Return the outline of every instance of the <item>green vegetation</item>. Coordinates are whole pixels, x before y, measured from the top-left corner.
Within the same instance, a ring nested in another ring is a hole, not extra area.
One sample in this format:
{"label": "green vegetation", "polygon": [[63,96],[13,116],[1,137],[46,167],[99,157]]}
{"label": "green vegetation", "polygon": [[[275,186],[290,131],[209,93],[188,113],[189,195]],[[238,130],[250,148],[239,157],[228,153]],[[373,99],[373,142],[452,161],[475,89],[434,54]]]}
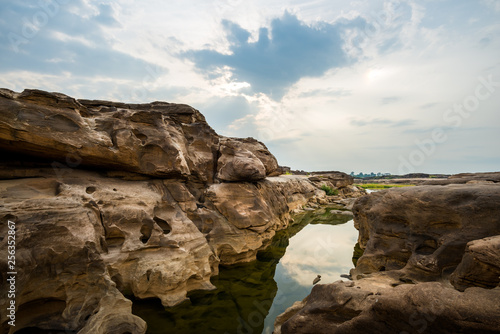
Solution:
{"label": "green vegetation", "polygon": [[386,189],[396,187],[402,187],[415,186],[412,184],[357,184],[357,186],[359,186],[365,189]]}
{"label": "green vegetation", "polygon": [[293,175],[291,172],[287,171],[283,174],[286,175]]}
{"label": "green vegetation", "polygon": [[322,185],[320,189],[324,191],[325,191],[328,196],[338,195],[338,190],[328,186],[324,185]]}

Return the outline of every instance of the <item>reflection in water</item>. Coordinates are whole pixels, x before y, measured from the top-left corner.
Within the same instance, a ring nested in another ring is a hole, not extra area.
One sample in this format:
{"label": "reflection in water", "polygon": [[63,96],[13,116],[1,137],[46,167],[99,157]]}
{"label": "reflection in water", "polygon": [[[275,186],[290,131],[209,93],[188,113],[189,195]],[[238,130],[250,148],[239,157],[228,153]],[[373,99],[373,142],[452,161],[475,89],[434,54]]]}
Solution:
{"label": "reflection in water", "polygon": [[351,221],[345,224],[351,217],[330,214],[327,207],[295,216],[295,223],[286,230],[278,232],[267,249],[258,253],[257,260],[250,263],[220,268],[219,275],[210,279],[217,289],[212,291],[195,291],[188,294],[189,300],[175,307],[164,309],[158,299],[134,300],[133,313],[144,319],[148,325],[148,333],[229,333],[242,333],[249,334],[272,333],[275,318],[296,301],[301,300],[308,295],[312,287],[312,282],[318,273],[323,276],[319,284],[332,282],[339,279],[341,274],[346,274],[352,266],[353,246],[358,235]]}

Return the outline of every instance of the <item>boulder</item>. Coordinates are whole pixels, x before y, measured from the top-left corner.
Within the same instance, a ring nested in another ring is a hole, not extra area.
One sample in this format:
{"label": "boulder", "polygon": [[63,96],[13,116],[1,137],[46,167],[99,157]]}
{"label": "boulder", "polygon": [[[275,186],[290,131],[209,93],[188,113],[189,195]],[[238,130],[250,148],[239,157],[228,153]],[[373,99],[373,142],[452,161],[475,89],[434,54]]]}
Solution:
{"label": "boulder", "polygon": [[496,333],[500,327],[500,307],[498,303],[500,296],[500,289],[490,290],[471,288],[462,293],[440,282],[430,282],[418,284],[404,284],[391,287],[389,278],[382,276],[369,280],[365,279],[354,282],[337,282],[325,285],[318,284],[313,287],[310,295],[303,301],[295,304],[276,319],[274,333],[279,334],[323,333],[327,334],[363,334],[368,332],[376,334],[395,333],[480,333]]}
{"label": "boulder", "polygon": [[252,138],[241,139],[237,138],[226,138],[224,137],[220,139],[220,156],[217,162],[217,178],[223,181],[256,181],[264,179],[267,176],[275,176],[280,174],[278,170],[278,164],[276,159],[268,150],[264,144]]}
{"label": "boulder", "polygon": [[500,183],[500,172],[488,172],[486,173],[462,173],[449,176],[447,179],[428,180],[420,184],[423,185],[436,185],[459,184],[464,184],[469,183],[467,184],[488,183]]}
{"label": "boulder", "polygon": [[[2,258],[0,262],[2,282],[6,282],[8,276],[7,257],[7,231],[9,224],[15,223],[16,259],[15,263],[16,279],[16,327],[7,326],[6,312],[2,312],[1,324],[3,333],[28,327],[39,329],[86,333],[116,333],[117,328],[133,333],[144,333],[146,329],[145,322],[131,313],[132,303],[122,295],[111,278],[106,264],[101,255],[106,247],[104,238],[105,232],[98,213],[91,205],[71,196],[59,196],[59,183],[56,179],[34,178],[28,179],[0,181],[0,190],[2,204],[0,211],[0,227],[2,234],[0,245]],[[9,302],[8,298],[1,298],[0,307],[5,311]],[[7,284],[2,284],[0,290],[1,296],[7,296]]]}
{"label": "boulder", "polygon": [[462,291],[470,287],[481,287],[491,289],[500,285],[500,235],[495,236],[469,242],[466,247],[462,260],[456,269],[451,275],[450,280],[455,288]]}
{"label": "boulder", "polygon": [[359,227],[359,243],[364,252],[352,273],[353,277],[380,271],[399,270],[403,274],[418,280],[431,280],[441,277],[443,273],[450,274],[460,263],[468,242],[479,239],[500,234],[500,185],[469,184],[457,184],[442,186],[422,186],[398,188],[376,192],[358,199],[353,208],[356,223]]}
{"label": "boulder", "polygon": [[345,173],[341,172],[321,172],[321,174],[316,174],[320,172],[317,172],[308,178],[313,183],[319,188],[324,185],[333,188],[343,188],[349,186],[353,184],[353,177]]}
{"label": "boulder", "polygon": [[195,109],[187,105],[162,102],[135,104],[95,100],[78,100],[59,93],[50,93],[38,90],[28,90],[18,93],[5,89],[0,89],[0,149],[13,153],[43,158],[54,164],[65,165],[72,167],[90,167],[108,170],[127,171],[157,177],[172,178],[187,178],[196,182],[213,183],[217,173],[223,181],[254,181],[279,174],[277,161],[264,144],[252,138],[241,139],[219,137],[207,123],[203,115]]}
{"label": "boulder", "polygon": [[[44,168],[26,169],[32,177],[0,180],[0,230],[6,237],[9,219],[17,224],[17,267],[19,272],[16,298],[19,308],[19,320],[16,329],[28,327],[50,330],[79,330],[83,333],[111,333],[115,331],[143,333],[145,329],[144,321],[131,314],[131,302],[123,296],[141,298],[159,298],[165,306],[172,306],[186,300],[188,291],[214,288],[210,281],[211,277],[218,274],[218,263],[233,264],[255,260],[257,251],[268,247],[275,232],[289,226],[290,212],[323,195],[304,178],[273,177],[256,183],[230,183],[214,184],[208,187],[178,179],[135,179],[130,175],[119,175],[127,179],[109,177],[100,173],[76,169],[58,170]],[[7,280],[7,238],[0,239],[2,279]],[[2,313],[1,323],[5,330],[7,321],[6,314]],[[0,299],[0,307],[7,307],[8,299]],[[1,286],[0,293],[7,295],[7,284]]]}
{"label": "boulder", "polygon": [[286,311],[275,322],[275,333],[366,333],[368,327],[370,333],[497,333],[500,326],[499,248],[500,222],[500,185],[493,183],[468,183],[462,184],[451,184],[443,186],[422,186],[391,189],[372,193],[357,200],[353,207],[355,227],[359,229],[359,244],[363,253],[351,271],[352,282],[339,281],[328,285],[316,284],[309,296]]}

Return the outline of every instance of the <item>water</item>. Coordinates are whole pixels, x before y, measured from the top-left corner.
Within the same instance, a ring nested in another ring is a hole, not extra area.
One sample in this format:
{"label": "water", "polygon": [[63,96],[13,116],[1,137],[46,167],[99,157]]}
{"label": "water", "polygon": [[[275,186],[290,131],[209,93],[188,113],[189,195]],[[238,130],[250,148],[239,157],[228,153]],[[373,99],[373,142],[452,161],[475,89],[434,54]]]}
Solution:
{"label": "water", "polygon": [[190,300],[172,308],[164,309],[158,299],[134,300],[133,313],[144,319],[148,325],[148,333],[154,334],[161,333],[187,334],[200,332],[223,334],[243,333],[268,334],[272,333],[275,318],[296,301],[302,300],[311,292],[313,280],[319,273],[322,277],[320,283],[330,283],[340,279],[340,275],[349,273],[349,269],[353,267],[352,259],[354,246],[358,235],[349,216],[329,214],[329,208],[313,211],[296,216],[294,225],[283,231],[278,232],[273,239],[271,246],[258,254],[257,260],[250,263],[220,268],[220,274],[210,280],[218,289],[211,291],[193,291],[188,296]]}

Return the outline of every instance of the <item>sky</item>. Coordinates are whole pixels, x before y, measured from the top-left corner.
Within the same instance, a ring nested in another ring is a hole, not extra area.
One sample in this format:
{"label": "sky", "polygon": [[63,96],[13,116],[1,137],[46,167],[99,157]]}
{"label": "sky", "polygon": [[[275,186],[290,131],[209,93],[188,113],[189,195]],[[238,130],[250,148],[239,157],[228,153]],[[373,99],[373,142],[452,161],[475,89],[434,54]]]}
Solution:
{"label": "sky", "polygon": [[190,0],[120,0],[36,0],[30,1],[0,0],[0,87],[18,91],[28,88],[64,93],[76,98],[109,100],[139,103],[161,101],[189,104],[203,113],[209,123],[220,135],[257,138],[265,143],[281,165],[309,171],[328,170],[404,174],[412,172],[445,173],[500,171],[500,0],[366,0],[354,1],[332,0],[216,0],[212,1]]}

